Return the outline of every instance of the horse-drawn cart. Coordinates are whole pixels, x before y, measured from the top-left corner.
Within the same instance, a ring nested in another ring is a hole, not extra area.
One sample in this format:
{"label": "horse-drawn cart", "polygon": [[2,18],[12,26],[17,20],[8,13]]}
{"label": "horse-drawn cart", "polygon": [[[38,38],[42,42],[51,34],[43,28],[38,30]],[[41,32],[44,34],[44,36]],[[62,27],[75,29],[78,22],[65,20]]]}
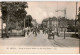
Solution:
{"label": "horse-drawn cart", "polygon": [[52,32],[48,33],[48,39],[49,39],[53,38],[54,40],[54,34],[55,33]]}
{"label": "horse-drawn cart", "polygon": [[51,29],[49,29],[48,32],[48,39],[49,39],[53,38],[54,40],[54,31]]}

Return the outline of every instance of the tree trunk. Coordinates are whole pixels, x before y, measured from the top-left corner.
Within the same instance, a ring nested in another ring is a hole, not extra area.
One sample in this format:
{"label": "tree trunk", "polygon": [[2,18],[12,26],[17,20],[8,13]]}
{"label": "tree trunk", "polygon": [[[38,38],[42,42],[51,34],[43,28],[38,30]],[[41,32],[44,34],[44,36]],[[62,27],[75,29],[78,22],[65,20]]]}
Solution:
{"label": "tree trunk", "polygon": [[8,33],[8,29],[9,25],[8,26],[10,15],[9,17],[9,13],[7,16],[6,25],[6,37],[8,38],[9,37]]}
{"label": "tree trunk", "polygon": [[24,23],[24,29],[23,27],[24,33],[24,37],[25,35],[25,17],[23,21]]}
{"label": "tree trunk", "polygon": [[16,21],[16,29],[18,29],[18,21]]}

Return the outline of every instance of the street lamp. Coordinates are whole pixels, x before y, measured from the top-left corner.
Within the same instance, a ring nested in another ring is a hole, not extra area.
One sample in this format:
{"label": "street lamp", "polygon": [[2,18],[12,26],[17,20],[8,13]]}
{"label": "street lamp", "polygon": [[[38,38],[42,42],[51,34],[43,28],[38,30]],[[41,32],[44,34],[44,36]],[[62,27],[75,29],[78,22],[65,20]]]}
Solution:
{"label": "street lamp", "polygon": [[[59,37],[58,29],[59,25],[58,27],[59,20],[58,22],[58,15],[57,18],[56,24],[57,30],[57,34]],[[55,11],[57,12],[57,16],[59,11],[59,10]]]}
{"label": "street lamp", "polygon": [[77,6],[78,2],[76,2],[76,13],[75,24],[75,36],[76,34],[76,25],[77,13]]}
{"label": "street lamp", "polygon": [[[61,12],[64,12],[64,18],[66,18],[66,8],[64,10],[58,10],[56,12],[62,11]],[[64,27],[64,39],[65,39],[65,27]],[[57,28],[57,32],[58,32],[58,28]],[[57,19],[58,22],[58,19]],[[58,23],[57,24],[58,25]],[[58,26],[57,26],[58,27]]]}

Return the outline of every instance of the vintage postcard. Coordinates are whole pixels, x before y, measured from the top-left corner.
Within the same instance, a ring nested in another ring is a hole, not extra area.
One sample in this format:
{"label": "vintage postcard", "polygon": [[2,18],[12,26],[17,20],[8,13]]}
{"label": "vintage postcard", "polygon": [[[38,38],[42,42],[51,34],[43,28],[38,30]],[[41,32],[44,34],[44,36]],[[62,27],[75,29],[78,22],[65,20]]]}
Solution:
{"label": "vintage postcard", "polygon": [[63,1],[65,2],[55,1],[22,1],[24,2],[20,1],[14,1],[16,2],[8,1],[10,2],[6,1],[4,2],[0,2],[0,54],[78,54],[80,53],[79,49],[80,51],[80,43],[79,45],[80,41],[80,11],[80,2],[71,2]]}

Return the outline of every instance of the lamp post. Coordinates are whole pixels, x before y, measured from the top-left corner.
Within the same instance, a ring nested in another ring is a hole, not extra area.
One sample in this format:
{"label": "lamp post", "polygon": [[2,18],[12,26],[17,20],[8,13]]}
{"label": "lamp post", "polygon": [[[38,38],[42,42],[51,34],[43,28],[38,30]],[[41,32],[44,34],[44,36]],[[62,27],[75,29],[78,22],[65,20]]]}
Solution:
{"label": "lamp post", "polygon": [[[66,18],[66,8],[63,10],[58,10],[55,12],[60,12],[58,11],[64,12],[64,18]],[[64,28],[64,40],[65,38],[65,26]],[[57,21],[58,21],[58,20],[57,19]]]}
{"label": "lamp post", "polygon": [[[64,14],[64,18],[66,18],[66,9],[65,7]],[[65,30],[66,32],[65,28],[67,27],[64,27],[64,40],[65,38]],[[64,24],[64,26],[65,26],[65,25]]]}
{"label": "lamp post", "polygon": [[78,2],[76,2],[76,13],[75,24],[75,36],[76,34],[76,25],[77,13],[77,6]]}
{"label": "lamp post", "polygon": [[1,38],[3,38],[3,19],[1,17]]}
{"label": "lamp post", "polygon": [[[58,31],[58,17],[57,15],[57,20],[56,24],[57,30],[57,36],[59,34]],[[58,16],[58,10],[56,11],[57,13]]]}

